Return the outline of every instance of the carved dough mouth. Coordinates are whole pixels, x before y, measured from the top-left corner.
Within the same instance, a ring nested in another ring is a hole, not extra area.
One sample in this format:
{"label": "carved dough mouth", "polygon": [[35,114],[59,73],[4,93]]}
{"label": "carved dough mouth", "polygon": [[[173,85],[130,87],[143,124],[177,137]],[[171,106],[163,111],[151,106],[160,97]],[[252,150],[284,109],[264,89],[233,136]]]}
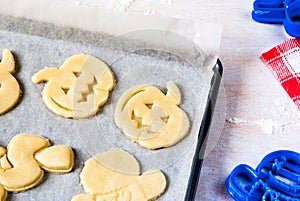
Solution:
{"label": "carved dough mouth", "polygon": [[65,110],[70,111],[71,112],[76,110],[74,110],[70,109],[60,104],[51,96],[51,101],[52,101],[59,107]]}
{"label": "carved dough mouth", "polygon": [[137,141],[149,140],[150,139],[154,138],[160,134],[161,133],[151,131],[150,127],[152,126],[143,128],[137,137]]}

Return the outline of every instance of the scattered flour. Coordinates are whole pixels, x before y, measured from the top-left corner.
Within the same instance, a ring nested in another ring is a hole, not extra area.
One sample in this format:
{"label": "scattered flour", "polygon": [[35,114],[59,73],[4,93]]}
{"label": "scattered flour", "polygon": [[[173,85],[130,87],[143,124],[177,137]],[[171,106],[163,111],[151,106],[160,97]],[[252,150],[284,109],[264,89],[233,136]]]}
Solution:
{"label": "scattered flour", "polygon": [[162,0],[162,2],[168,4],[172,4],[172,0]]}
{"label": "scattered flour", "polygon": [[274,105],[271,110],[271,113],[276,116],[278,116],[280,113],[281,117],[283,114],[285,118],[290,119],[299,119],[300,117],[300,113],[299,111],[292,101],[289,97],[285,97],[283,98],[277,99],[273,101],[273,105]]}
{"label": "scattered flour", "polygon": [[278,127],[278,123],[270,119],[266,120],[262,120],[254,122],[255,123],[260,126],[263,132],[267,134],[272,135],[273,133],[273,129],[274,131],[275,127]]}
{"label": "scattered flour", "polygon": [[300,126],[300,121],[299,123],[300,116],[300,112],[287,95],[286,97],[284,97],[273,100],[273,107],[272,107],[270,112],[273,116],[272,119],[251,120],[251,121],[245,119],[235,118],[228,118],[225,120],[229,123],[234,124],[242,124],[255,125],[260,126],[262,132],[271,135],[275,133],[282,133],[287,125],[291,125]]}
{"label": "scattered flour", "polygon": [[137,0],[115,0],[111,1],[111,3],[109,7],[110,8],[121,11],[125,11]]}
{"label": "scattered flour", "polygon": [[[160,6],[159,4],[154,7],[149,8],[149,9],[144,12],[145,15],[153,15],[157,14],[157,9],[158,11]],[[171,5],[173,2],[173,0],[161,0],[162,5],[163,4],[166,4]]]}
{"label": "scattered flour", "polygon": [[157,13],[155,9],[153,8],[151,8],[149,9],[143,13],[146,15],[153,15]]}
{"label": "scattered flour", "polygon": [[236,118],[230,118],[226,119],[226,121],[232,124],[237,124],[250,123],[248,121]]}
{"label": "scattered flour", "polygon": [[[116,0],[108,1],[111,3],[105,4],[104,3],[106,2],[103,0],[77,0],[72,2],[75,3],[73,4],[80,6],[80,5],[91,6],[102,6],[103,4],[107,6],[104,7],[107,9],[111,9],[121,11],[123,12],[128,10],[137,0]],[[155,5],[155,7],[150,8],[143,13],[147,15],[152,15],[157,13],[157,11],[160,7],[162,4],[166,4],[171,5],[173,2],[173,0],[155,0],[157,1],[152,1],[154,2],[150,5]],[[141,0],[138,1],[142,3],[144,2]],[[69,1],[67,0],[61,0],[64,1]],[[145,0],[144,3],[146,2]]]}
{"label": "scattered flour", "polygon": [[275,129],[279,129],[279,132],[282,132],[284,128],[284,126],[291,124],[294,124],[292,123],[283,123],[281,124],[276,121],[275,121],[271,119],[261,120],[254,121],[250,121],[242,119],[236,118],[228,118],[225,120],[229,123],[234,124],[243,124],[256,125],[260,126],[263,133],[267,134],[272,135]]}
{"label": "scattered flour", "polygon": [[88,0],[78,0],[73,3],[78,6],[83,5],[88,5]]}
{"label": "scattered flour", "polygon": [[247,124],[256,125],[260,126],[263,132],[270,135],[273,134],[274,126],[276,126],[276,122],[272,121],[271,119],[265,120],[254,121],[250,121],[242,119],[236,118],[230,118],[226,119],[226,121],[232,124]]}

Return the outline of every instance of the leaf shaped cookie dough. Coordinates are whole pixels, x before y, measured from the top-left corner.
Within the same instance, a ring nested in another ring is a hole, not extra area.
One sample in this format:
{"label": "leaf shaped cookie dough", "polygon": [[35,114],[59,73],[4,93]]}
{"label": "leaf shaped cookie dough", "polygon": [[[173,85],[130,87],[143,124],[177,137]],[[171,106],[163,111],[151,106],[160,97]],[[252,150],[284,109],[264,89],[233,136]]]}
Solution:
{"label": "leaf shaped cookie dough", "polygon": [[174,145],[187,135],[190,125],[187,115],[179,106],[181,99],[179,88],[171,81],[167,83],[167,93],[165,94],[155,87],[150,85],[140,85],[132,87],[122,94],[116,106],[114,117],[116,125],[124,132],[125,136],[138,143],[142,146],[149,149],[155,149],[167,147]]}
{"label": "leaf shaped cookie dough", "polygon": [[35,83],[47,82],[43,91],[43,101],[50,110],[59,115],[69,118],[87,118],[97,113],[100,107],[105,104],[108,99],[109,93],[114,88],[114,77],[112,72],[106,64],[93,56],[82,54],[78,54],[67,59],[60,68],[46,68],[38,72],[32,77],[32,81]]}
{"label": "leaf shaped cookie dough", "polygon": [[6,199],[7,191],[14,192],[19,192],[27,190],[37,185],[42,180],[44,173],[44,169],[50,172],[57,173],[63,173],[70,172],[73,167],[74,154],[71,148],[63,145],[59,145],[50,147],[50,141],[40,135],[26,134],[19,134],[14,137],[7,146],[7,152],[5,148],[1,147],[0,152],[1,161],[0,165],[0,200],[3,201]]}
{"label": "leaf shaped cookie dough", "polygon": [[20,87],[17,81],[12,75],[15,71],[15,63],[14,58],[11,52],[7,49],[5,49],[2,54],[2,60],[0,64],[0,115],[1,115],[9,111],[17,102],[20,96]]}
{"label": "leaf shaped cookie dough", "polygon": [[86,161],[83,169],[80,175],[81,183],[88,194],[81,194],[74,197],[71,201],[100,201],[111,200],[134,201],[149,201],[154,199],[161,195],[165,191],[166,185],[166,179],[163,173],[158,170],[151,171],[140,175],[139,169],[139,165],[136,159],[131,155],[129,153],[122,150],[116,150],[114,149],[98,155]]}

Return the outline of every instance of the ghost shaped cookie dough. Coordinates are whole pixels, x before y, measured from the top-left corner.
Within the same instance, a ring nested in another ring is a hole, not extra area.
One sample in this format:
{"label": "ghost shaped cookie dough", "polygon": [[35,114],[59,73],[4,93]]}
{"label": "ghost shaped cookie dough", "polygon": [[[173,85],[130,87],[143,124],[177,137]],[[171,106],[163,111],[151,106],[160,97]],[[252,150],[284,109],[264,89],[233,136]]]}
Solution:
{"label": "ghost shaped cookie dough", "polygon": [[166,179],[163,173],[159,170],[155,170],[141,174],[138,162],[132,155],[125,151],[114,149],[107,152],[95,156],[86,161],[80,176],[81,183],[88,194],[81,194],[74,197],[71,201],[100,201],[111,200],[134,201],[149,201],[155,199],[163,193],[166,187]]}
{"label": "ghost shaped cookie dough", "polygon": [[1,115],[9,111],[17,102],[20,96],[20,87],[17,81],[11,74],[15,72],[15,63],[14,58],[11,52],[7,49],[5,49],[2,54],[2,59],[0,65],[0,115]]}
{"label": "ghost shaped cookie dough", "polygon": [[168,147],[174,145],[187,135],[190,125],[187,115],[179,106],[181,99],[179,88],[171,81],[167,83],[167,93],[165,94],[155,87],[150,85],[140,85],[132,87],[122,94],[117,103],[114,116],[116,125],[122,130],[126,137],[146,148],[153,150],[154,149]]}
{"label": "ghost shaped cookie dough", "polygon": [[7,192],[19,192],[27,190],[37,185],[42,180],[45,170],[52,173],[65,173],[70,172],[73,167],[74,155],[72,150],[70,147],[63,145],[50,146],[50,141],[40,135],[26,134],[19,134],[14,137],[7,146],[7,151],[4,147],[0,147],[0,201],[6,200]]}
{"label": "ghost shaped cookie dough", "polygon": [[109,93],[114,88],[114,77],[112,72],[106,64],[93,56],[82,54],[75,55],[67,59],[60,68],[46,68],[33,75],[32,80],[34,83],[47,82],[42,93],[44,102],[50,110],[59,115],[69,118],[87,118],[97,113],[100,107],[105,104],[108,99]]}

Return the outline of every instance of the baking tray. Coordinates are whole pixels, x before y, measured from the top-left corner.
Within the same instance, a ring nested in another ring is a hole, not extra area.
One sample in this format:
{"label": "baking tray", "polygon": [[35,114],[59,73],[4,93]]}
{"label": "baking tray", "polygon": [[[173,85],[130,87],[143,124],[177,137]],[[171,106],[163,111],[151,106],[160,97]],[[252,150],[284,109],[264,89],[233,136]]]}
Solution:
{"label": "baking tray", "polygon": [[[1,23],[0,28],[0,49],[8,48],[13,52],[16,62],[16,71],[14,75],[20,83],[22,91],[22,96],[16,107],[5,115],[0,116],[0,145],[6,146],[12,137],[20,133],[30,133],[42,135],[51,140],[52,144],[65,144],[71,146],[75,152],[75,165],[72,173],[61,175],[46,174],[40,185],[28,191],[16,194],[10,193],[7,200],[17,201],[22,200],[32,201],[37,200],[70,200],[73,196],[85,192],[80,185],[79,176],[85,161],[94,155],[108,150],[112,148],[118,148],[126,150],[135,155],[141,165],[141,171],[144,172],[150,169],[160,169],[166,174],[168,186],[166,192],[157,199],[161,201],[178,200],[192,200],[195,188],[196,183],[188,180],[189,176],[198,178],[200,172],[199,165],[194,164],[198,155],[204,156],[202,144],[206,144],[207,136],[220,80],[222,67],[220,61],[214,67],[206,68],[202,67],[206,61],[205,55],[193,45],[194,54],[185,54],[177,50],[167,51],[133,39],[135,35],[157,34],[166,36],[166,32],[158,30],[143,30],[116,37],[65,27],[60,27],[50,24],[5,16],[0,16]],[[181,108],[188,114],[191,124],[190,132],[181,142],[170,148],[151,151],[141,147],[124,137],[122,133],[115,125],[113,121],[113,115],[115,104],[122,93],[128,88],[137,84],[151,83],[164,91],[166,81],[173,80],[180,88],[183,98]],[[31,82],[31,76],[45,67],[59,67],[68,57],[79,53],[86,53],[97,57],[109,64],[115,74],[116,85],[107,102],[94,117],[84,120],[76,120],[63,118],[48,110],[42,101],[41,93],[43,89],[43,84],[37,85]],[[172,33],[174,37],[170,41],[176,41],[185,42],[185,38]]]}

